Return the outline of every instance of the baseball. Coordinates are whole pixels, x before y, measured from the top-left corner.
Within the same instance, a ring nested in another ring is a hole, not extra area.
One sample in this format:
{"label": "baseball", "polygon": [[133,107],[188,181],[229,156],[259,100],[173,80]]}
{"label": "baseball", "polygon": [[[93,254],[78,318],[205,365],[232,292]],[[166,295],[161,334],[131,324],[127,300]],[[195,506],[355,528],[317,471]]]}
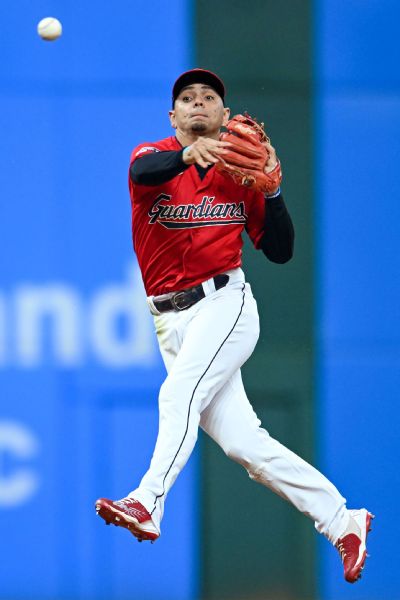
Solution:
{"label": "baseball", "polygon": [[57,39],[61,36],[62,32],[62,26],[60,22],[57,18],[51,17],[46,17],[41,20],[38,24],[37,29],[39,35],[43,40],[48,41],[53,41]]}

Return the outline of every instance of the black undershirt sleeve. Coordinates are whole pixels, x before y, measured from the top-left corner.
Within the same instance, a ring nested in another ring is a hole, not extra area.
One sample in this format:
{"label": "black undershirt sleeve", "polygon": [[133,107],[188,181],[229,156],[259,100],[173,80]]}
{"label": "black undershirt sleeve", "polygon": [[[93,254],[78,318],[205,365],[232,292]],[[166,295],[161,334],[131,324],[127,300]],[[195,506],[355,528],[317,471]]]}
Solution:
{"label": "black undershirt sleeve", "polygon": [[261,239],[260,247],[264,254],[270,261],[281,264],[288,262],[293,257],[294,243],[294,229],[292,221],[281,194],[279,194],[276,198],[265,198],[266,205],[264,227],[264,233]]}
{"label": "black undershirt sleeve", "polygon": [[172,179],[190,166],[184,163],[182,159],[183,149],[176,151],[162,151],[147,154],[136,160],[130,167],[130,177],[133,183],[141,185],[155,186],[166,182]]}

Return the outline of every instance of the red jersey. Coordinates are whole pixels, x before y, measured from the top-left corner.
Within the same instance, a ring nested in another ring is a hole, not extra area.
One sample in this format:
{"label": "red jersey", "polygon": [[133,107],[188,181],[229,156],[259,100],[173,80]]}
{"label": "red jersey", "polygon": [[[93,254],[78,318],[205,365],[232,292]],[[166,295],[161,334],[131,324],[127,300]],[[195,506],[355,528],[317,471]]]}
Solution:
{"label": "red jersey", "polygon": [[[237,185],[232,179],[219,173],[212,166],[202,180],[194,164],[169,181],[156,186],[134,184],[129,177],[129,186],[132,209],[132,230],[133,242],[147,295],[157,295],[192,287],[220,273],[241,266],[243,241],[241,234],[245,228],[257,249],[264,231],[265,201],[263,194]],[[183,146],[172,136],[157,142],[141,144],[134,149],[131,156],[131,164],[145,154],[157,151],[181,150]]]}

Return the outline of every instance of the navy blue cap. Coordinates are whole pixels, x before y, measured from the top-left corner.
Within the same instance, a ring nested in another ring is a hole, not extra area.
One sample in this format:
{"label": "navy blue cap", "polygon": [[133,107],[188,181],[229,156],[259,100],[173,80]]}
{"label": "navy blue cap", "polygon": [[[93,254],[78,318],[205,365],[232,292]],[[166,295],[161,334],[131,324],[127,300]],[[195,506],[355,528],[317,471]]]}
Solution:
{"label": "navy blue cap", "polygon": [[172,106],[181,91],[185,87],[195,83],[202,83],[207,85],[214,89],[224,102],[225,94],[225,86],[221,79],[214,73],[208,70],[197,68],[185,72],[178,77],[174,84],[172,92]]}

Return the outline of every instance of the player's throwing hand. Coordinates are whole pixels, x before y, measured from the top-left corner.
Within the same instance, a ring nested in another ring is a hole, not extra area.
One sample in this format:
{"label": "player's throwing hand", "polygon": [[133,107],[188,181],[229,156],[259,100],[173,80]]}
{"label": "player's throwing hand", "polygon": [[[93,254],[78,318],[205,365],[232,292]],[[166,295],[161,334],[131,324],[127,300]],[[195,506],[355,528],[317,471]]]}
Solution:
{"label": "player's throwing hand", "polygon": [[189,146],[184,149],[182,159],[185,164],[190,165],[197,163],[201,167],[206,168],[219,161],[219,157],[225,153],[227,147],[232,145],[228,142],[224,142],[205,137],[200,137]]}

